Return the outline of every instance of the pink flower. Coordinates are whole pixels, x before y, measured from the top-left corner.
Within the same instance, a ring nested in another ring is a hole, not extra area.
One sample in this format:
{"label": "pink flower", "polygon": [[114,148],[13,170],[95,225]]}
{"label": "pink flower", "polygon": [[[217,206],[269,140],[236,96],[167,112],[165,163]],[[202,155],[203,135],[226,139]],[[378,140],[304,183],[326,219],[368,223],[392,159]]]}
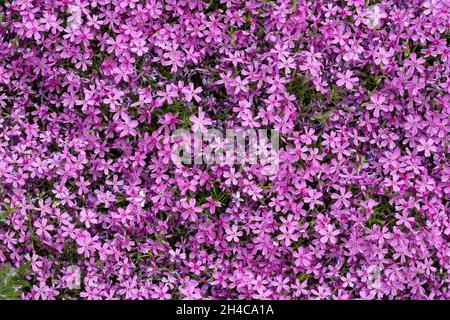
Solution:
{"label": "pink flower", "polygon": [[347,90],[352,90],[355,83],[356,84],[358,82],[358,78],[354,77],[352,77],[353,75],[353,71],[349,70],[348,70],[344,73],[346,74],[338,72],[337,74],[338,80],[336,83],[338,86],[345,86]]}
{"label": "pink flower", "polygon": [[230,227],[226,227],[225,229],[226,235],[227,233],[226,240],[229,242],[233,241],[234,242],[238,242],[240,237],[243,235],[242,231],[239,231],[239,227],[236,225],[234,225]]}
{"label": "pink flower", "polygon": [[424,151],[425,157],[430,157],[432,152],[434,153],[438,151],[437,150],[436,146],[434,146],[434,142],[433,140],[429,138],[429,139],[422,138],[418,141],[421,143],[417,146],[417,149],[420,153],[420,151]]}
{"label": "pink flower", "polygon": [[138,125],[138,122],[134,120],[132,120],[128,117],[126,117],[123,122],[121,122],[117,125],[117,129],[120,133],[120,137],[124,137],[128,135],[136,136],[137,132],[135,129]]}
{"label": "pink flower", "polygon": [[337,240],[336,237],[340,232],[338,231],[340,230],[335,230],[333,225],[326,225],[324,230],[322,228],[318,231],[321,236],[320,241],[321,243],[325,243],[329,242],[333,244],[335,244]]}
{"label": "pink flower", "polygon": [[238,171],[237,173],[234,168],[230,168],[229,172],[224,172],[223,177],[226,178],[225,184],[229,186],[232,185],[237,185],[239,177],[241,177],[241,175]]}
{"label": "pink flower", "polygon": [[192,131],[195,132],[207,133],[207,129],[206,127],[212,124],[212,120],[210,118],[206,117],[206,113],[199,109],[198,114],[198,116],[192,115],[189,118],[193,125],[192,126]]}
{"label": "pink flower", "polygon": [[192,198],[188,201],[190,202],[184,201],[183,200],[181,206],[183,210],[181,214],[181,217],[185,220],[189,220],[195,222],[199,219],[198,218],[197,213],[200,213],[204,210],[200,207],[197,207],[195,198]]}
{"label": "pink flower", "polygon": [[191,83],[190,82],[187,86],[182,89],[183,94],[185,95],[186,101],[191,102],[193,97],[196,101],[196,102],[200,102],[201,101],[201,97],[198,94],[202,92],[202,88],[200,87],[198,87],[194,89],[194,85]]}
{"label": "pink flower", "polygon": [[303,199],[305,203],[307,203],[310,205],[311,209],[315,207],[317,205],[323,205],[323,202],[319,200],[322,197],[323,193],[315,191],[314,189],[309,189],[307,192],[307,197],[306,197]]}

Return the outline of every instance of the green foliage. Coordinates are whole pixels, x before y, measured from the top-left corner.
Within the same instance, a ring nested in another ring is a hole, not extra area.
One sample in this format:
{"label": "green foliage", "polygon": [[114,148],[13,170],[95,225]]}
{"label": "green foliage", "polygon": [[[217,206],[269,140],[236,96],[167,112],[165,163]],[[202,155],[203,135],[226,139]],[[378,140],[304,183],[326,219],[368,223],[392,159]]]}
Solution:
{"label": "green foliage", "polygon": [[312,119],[322,125],[325,124],[327,120],[331,117],[333,113],[333,109],[331,109],[324,112],[318,113],[317,113],[314,115],[313,115]]}
{"label": "green foliage", "polygon": [[24,287],[28,286],[28,283],[25,279],[30,266],[32,262],[27,262],[20,267],[16,269],[12,269],[9,267],[7,267],[0,269],[0,300],[15,300],[20,297],[21,291]]}
{"label": "green foliage", "polygon": [[307,279],[310,278],[310,275],[306,273],[299,273],[301,274],[297,274],[297,279],[301,282],[302,282]]}
{"label": "green foliage", "polygon": [[373,208],[373,212],[369,219],[366,222],[366,226],[370,228],[375,224],[377,224],[381,226],[382,227],[390,222],[389,219],[395,211],[395,208],[389,204],[389,198],[385,196],[383,196],[381,201],[378,205]]}
{"label": "green foliage", "polygon": [[366,88],[369,93],[371,93],[377,90],[384,79],[385,77],[381,75],[376,74],[375,70],[371,70],[371,68],[370,67],[366,65],[362,70],[362,74],[365,75],[361,78],[365,79],[363,82],[363,86]]}
{"label": "green foliage", "polygon": [[5,221],[7,217],[11,215],[16,209],[17,208],[5,208],[5,210],[4,211],[0,210],[0,222],[1,222]]}
{"label": "green foliage", "polygon": [[207,8],[205,12],[206,13],[214,12],[218,10],[226,11],[227,8],[225,3],[223,3],[219,0],[211,0],[209,3]]}
{"label": "green foliage", "polygon": [[318,93],[310,82],[309,79],[298,76],[294,74],[292,80],[286,86],[287,91],[292,94],[296,96],[298,100],[297,102],[300,103],[300,107],[302,110],[306,107],[309,111],[310,104],[318,95]]}
{"label": "green foliage", "polygon": [[287,91],[292,94],[297,98],[296,101],[297,107],[300,112],[300,117],[307,121],[313,121],[323,126],[332,115],[334,110],[337,106],[338,101],[341,99],[337,87],[333,86],[329,98],[325,100],[325,96],[316,90],[314,86],[308,78],[305,78],[298,75],[294,74],[291,82],[287,83],[286,86]]}
{"label": "green foliage", "polygon": [[230,193],[226,190],[220,190],[215,187],[213,187],[211,194],[211,195],[214,200],[215,201],[220,202],[223,206],[227,206],[231,198],[231,197]]}
{"label": "green foliage", "polygon": [[197,204],[200,205],[206,203],[206,199],[211,196],[213,200],[221,203],[222,207],[227,207],[229,203],[231,200],[231,194],[228,189],[223,190],[218,187],[214,182],[210,191],[201,194],[197,194],[196,196]]}

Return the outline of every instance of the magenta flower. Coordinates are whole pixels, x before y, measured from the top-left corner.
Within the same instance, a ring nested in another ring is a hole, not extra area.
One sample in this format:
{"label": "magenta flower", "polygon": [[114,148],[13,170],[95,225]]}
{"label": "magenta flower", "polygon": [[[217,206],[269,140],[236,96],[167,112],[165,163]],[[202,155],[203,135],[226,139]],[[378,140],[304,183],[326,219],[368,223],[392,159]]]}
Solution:
{"label": "magenta flower", "polygon": [[204,210],[200,207],[196,207],[196,201],[193,197],[188,201],[190,202],[184,201],[183,201],[181,206],[183,210],[181,214],[181,217],[186,220],[189,220],[195,222],[198,220],[197,212],[198,214]]}
{"label": "magenta flower", "polygon": [[348,70],[344,73],[342,73],[338,72],[337,75],[338,79],[336,83],[339,86],[346,86],[344,87],[348,90],[352,90],[353,89],[355,84],[358,82],[358,78],[354,77],[351,76],[353,76],[353,72],[350,70]]}
{"label": "magenta flower", "polygon": [[[449,0],[398,1],[328,0],[291,1],[117,0],[36,1],[16,0],[0,2],[0,284],[11,282],[1,274],[25,274],[21,288],[14,283],[3,291],[12,299],[314,299],[450,299],[450,269],[449,170],[450,92]],[[222,158],[217,148],[224,148],[224,136],[247,132],[244,144],[237,139]]]}

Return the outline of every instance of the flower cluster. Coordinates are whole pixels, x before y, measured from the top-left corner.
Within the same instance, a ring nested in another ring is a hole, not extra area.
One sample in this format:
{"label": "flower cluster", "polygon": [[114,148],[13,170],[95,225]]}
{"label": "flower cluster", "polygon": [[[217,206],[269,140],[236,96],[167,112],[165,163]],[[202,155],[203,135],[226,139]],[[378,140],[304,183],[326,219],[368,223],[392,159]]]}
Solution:
{"label": "flower cluster", "polygon": [[[29,265],[20,297],[29,299],[450,299],[450,168],[449,164],[450,98],[450,3],[446,0],[108,0],[4,0],[0,5],[0,265],[6,269]],[[170,157],[178,142],[170,134],[178,128],[208,129],[257,128],[276,129],[280,135],[278,172],[268,176],[261,174],[261,164],[194,164],[176,167]]]}

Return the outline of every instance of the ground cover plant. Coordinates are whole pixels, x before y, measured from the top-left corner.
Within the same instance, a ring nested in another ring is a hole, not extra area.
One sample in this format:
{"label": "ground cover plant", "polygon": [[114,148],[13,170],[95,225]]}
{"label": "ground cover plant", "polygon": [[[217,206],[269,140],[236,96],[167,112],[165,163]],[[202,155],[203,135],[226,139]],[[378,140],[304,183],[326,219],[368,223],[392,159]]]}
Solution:
{"label": "ground cover plant", "polygon": [[[450,3],[446,0],[210,0],[2,0],[0,10],[0,299],[449,299],[450,239],[449,199],[450,189],[449,145],[450,83]],[[239,128],[276,130],[280,133],[279,168],[274,174],[262,175],[263,164],[206,163],[177,166],[170,157],[178,142],[171,134],[178,128],[201,130]]]}

